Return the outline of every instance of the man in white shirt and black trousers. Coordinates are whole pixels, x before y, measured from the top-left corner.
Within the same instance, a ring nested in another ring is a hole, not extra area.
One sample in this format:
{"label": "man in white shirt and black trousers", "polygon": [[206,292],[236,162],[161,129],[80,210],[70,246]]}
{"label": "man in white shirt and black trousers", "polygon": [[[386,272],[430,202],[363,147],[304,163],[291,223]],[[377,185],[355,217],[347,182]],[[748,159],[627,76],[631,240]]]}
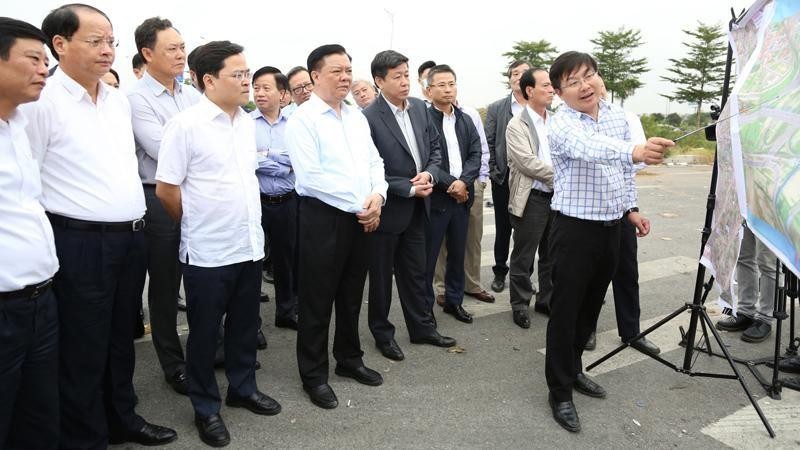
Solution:
{"label": "man in white shirt and black trousers", "polygon": [[195,62],[197,79],[204,96],[197,104],[177,114],[166,125],[162,139],[156,176],[156,194],[171,217],[182,224],[179,258],[182,262],[190,332],[187,343],[186,361],[189,394],[195,413],[195,422],[202,441],[211,446],[220,447],[230,443],[230,436],[220,414],[221,400],[214,372],[214,358],[219,324],[225,314],[225,366],[228,383],[226,405],[233,407],[243,407],[256,414],[273,415],[281,412],[281,405],[257,389],[255,373],[262,261],[264,257],[264,236],[261,221],[254,122],[241,107],[249,101],[250,75],[241,46],[225,40],[207,43],[197,54]]}
{"label": "man in white shirt and black trousers", "polygon": [[177,438],[174,430],[148,423],[134,411],[136,401],[132,381],[135,362],[133,335],[135,311],[140,301],[141,277],[145,260],[144,225],[145,201],[138,173],[129,102],[123,93],[99,81],[111,69],[117,43],[110,20],[102,11],[88,5],[72,4],[56,8],[43,21],[42,30],[47,37],[51,53],[59,62],[59,67],[49,79],[38,102],[26,104],[23,109],[29,121],[27,131],[33,155],[40,165],[42,188],[41,202],[48,214],[53,229],[60,271],[56,274],[53,287],[59,300],[60,338],[60,358],[59,377],[61,420],[60,448],[105,448],[108,443],[135,442],[144,445],[162,445]]}
{"label": "man in white shirt and black trousers", "polygon": [[44,34],[31,24],[10,18],[0,18],[0,216],[0,331],[0,404],[0,448],[22,449],[27,448],[55,448],[58,444],[58,314],[56,298],[51,287],[58,265],[51,226],[39,201],[41,186],[38,168],[32,156],[25,131],[26,119],[17,109],[17,105],[38,100],[48,74],[48,59],[44,45],[47,40]]}

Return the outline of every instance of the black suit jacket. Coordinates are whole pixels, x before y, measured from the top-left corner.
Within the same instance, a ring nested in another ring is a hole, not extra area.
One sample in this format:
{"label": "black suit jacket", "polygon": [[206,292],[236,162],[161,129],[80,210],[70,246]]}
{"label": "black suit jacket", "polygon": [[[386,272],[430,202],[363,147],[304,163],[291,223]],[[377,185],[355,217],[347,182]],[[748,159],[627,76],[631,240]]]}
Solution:
{"label": "black suit jacket", "polygon": [[506,147],[506,129],[508,124],[512,117],[511,98],[511,94],[504,97],[489,105],[487,110],[486,119],[484,127],[489,150],[489,163],[490,177],[493,182],[499,184],[503,184],[507,181],[508,167],[508,163]]}
{"label": "black suit jacket", "polygon": [[[382,210],[380,224],[378,230],[393,233],[399,233],[406,229],[412,217],[417,197],[411,197],[410,192],[412,185],[410,181],[418,172],[408,144],[388,103],[382,95],[378,95],[375,101],[363,110],[370,127],[372,138],[384,162],[385,175],[388,183],[387,200]],[[429,172],[436,181],[441,157],[439,135],[428,114],[426,104],[417,98],[408,98],[408,112],[415,136],[417,148],[420,154],[421,170]],[[426,216],[430,208],[429,198],[424,199]]]}
{"label": "black suit jacket", "polygon": [[[468,186],[469,196],[466,206],[469,210],[474,200],[474,182],[478,177],[481,164],[481,147],[480,138],[476,128],[470,117],[465,114],[458,108],[454,106],[454,111],[456,118],[456,123],[455,127],[458,140],[462,164],[462,171],[459,179]],[[431,208],[446,209],[456,204],[455,200],[447,194],[447,189],[457,179],[449,173],[450,167],[446,140],[442,129],[444,114],[432,106],[427,110],[439,134],[442,159],[438,172],[435,176],[437,181],[431,196]]]}

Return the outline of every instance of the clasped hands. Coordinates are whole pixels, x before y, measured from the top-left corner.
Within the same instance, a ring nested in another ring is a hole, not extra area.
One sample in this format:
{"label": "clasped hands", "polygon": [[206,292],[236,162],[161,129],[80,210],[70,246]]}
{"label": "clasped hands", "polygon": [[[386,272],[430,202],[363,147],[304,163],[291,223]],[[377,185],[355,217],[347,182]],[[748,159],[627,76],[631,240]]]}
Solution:
{"label": "clasped hands", "polygon": [[368,196],[363,205],[363,210],[356,214],[358,221],[364,228],[364,232],[369,233],[375,231],[378,227],[380,223],[380,216],[383,203],[383,198],[380,194],[374,193]]}

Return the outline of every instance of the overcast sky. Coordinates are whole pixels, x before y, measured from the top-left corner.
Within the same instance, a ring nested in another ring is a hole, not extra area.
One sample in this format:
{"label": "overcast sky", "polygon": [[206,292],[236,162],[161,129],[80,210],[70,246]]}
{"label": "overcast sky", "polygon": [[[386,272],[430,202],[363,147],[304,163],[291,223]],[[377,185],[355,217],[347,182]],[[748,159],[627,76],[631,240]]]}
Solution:
{"label": "overcast sky", "polygon": [[[511,49],[515,41],[547,39],[561,50],[593,51],[590,41],[599,31],[615,30],[622,26],[641,30],[645,43],[635,55],[648,57],[650,71],[642,78],[645,84],[624,105],[636,113],[659,112],[688,112],[691,107],[669,102],[658,94],[670,94],[674,88],[658,78],[667,73],[668,58],[680,58],[686,54],[682,42],[687,39],[682,30],[695,28],[698,20],[726,28],[732,6],[738,11],[749,6],[751,0],[693,0],[524,1],[489,0],[472,3],[451,1],[413,0],[403,2],[380,0],[340,2],[287,2],[257,1],[173,2],[149,0],[115,1],[98,0],[88,2],[105,12],[111,19],[120,42],[114,67],[121,75],[123,88],[134,81],[130,68],[130,59],[136,51],[133,36],[134,28],[145,19],[157,15],[170,19],[182,33],[189,49],[210,40],[227,39],[243,45],[249,66],[254,70],[264,65],[273,65],[285,71],[296,65],[304,65],[309,52],[318,45],[332,43],[343,44],[352,56],[355,76],[369,78],[369,64],[376,53],[390,47],[408,56],[415,81],[417,65],[428,59],[452,65],[458,76],[459,100],[476,108],[484,106],[508,93],[500,73],[508,62],[501,54]],[[46,14],[64,2],[45,0],[4,0],[2,14],[39,25]],[[420,93],[416,84],[411,93]]]}

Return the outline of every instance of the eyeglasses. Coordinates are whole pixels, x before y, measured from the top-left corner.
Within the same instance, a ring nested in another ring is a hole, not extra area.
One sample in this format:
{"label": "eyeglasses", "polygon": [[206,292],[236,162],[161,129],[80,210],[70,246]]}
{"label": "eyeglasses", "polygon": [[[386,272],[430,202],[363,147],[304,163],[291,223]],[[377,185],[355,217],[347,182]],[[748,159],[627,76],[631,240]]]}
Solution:
{"label": "eyeglasses", "polygon": [[104,43],[108,45],[111,49],[117,48],[120,42],[113,37],[109,37],[107,38],[81,39],[79,41],[87,43],[93,48],[98,48]]}
{"label": "eyeglasses", "polygon": [[440,89],[444,89],[448,88],[452,89],[456,87],[457,86],[457,82],[451,82],[447,83],[441,82],[443,83],[439,83],[430,85],[432,87],[434,87]]}
{"label": "eyeglasses", "polygon": [[230,74],[225,75],[235,79],[240,82],[246,79],[249,80],[251,75],[251,71],[248,69],[244,70],[239,70],[235,71]]}
{"label": "eyeglasses", "polygon": [[578,79],[574,79],[568,82],[562,86],[566,89],[576,88],[584,82],[588,84],[597,74],[597,72],[593,71]]}
{"label": "eyeglasses", "polygon": [[291,90],[295,95],[299,95],[303,93],[303,91],[310,92],[312,92],[314,87],[313,83],[309,82],[302,85],[292,88]]}

